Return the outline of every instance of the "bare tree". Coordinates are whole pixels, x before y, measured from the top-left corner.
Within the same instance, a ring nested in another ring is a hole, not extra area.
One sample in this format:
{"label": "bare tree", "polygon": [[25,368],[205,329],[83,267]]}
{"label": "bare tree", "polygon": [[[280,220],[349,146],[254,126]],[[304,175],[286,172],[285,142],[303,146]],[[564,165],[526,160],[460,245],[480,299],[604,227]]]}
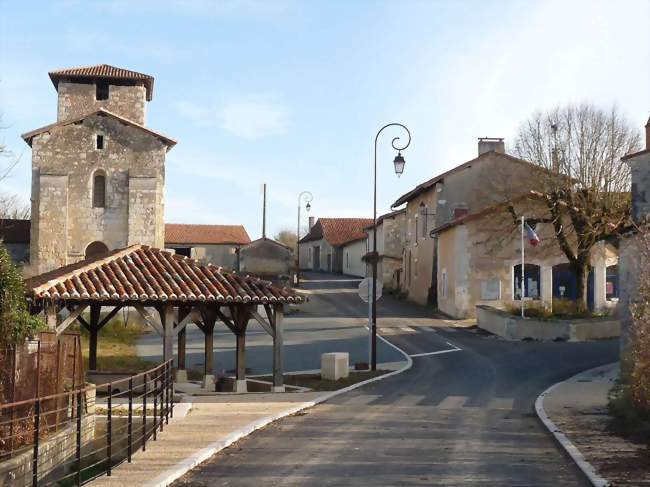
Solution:
{"label": "bare tree", "polygon": [[[581,104],[557,108],[546,113],[537,113],[520,126],[514,150],[516,156],[544,168],[535,177],[535,190],[545,207],[544,216],[527,220],[533,226],[537,223],[551,223],[557,243],[567,259],[576,277],[577,306],[584,311],[587,307],[587,284],[590,267],[590,253],[595,244],[602,241],[615,241],[621,230],[630,225],[630,169],[620,158],[626,154],[638,150],[640,146],[640,135],[614,107],[606,111],[589,104]],[[509,211],[518,225],[520,219],[514,205],[509,205]]]}
{"label": "bare tree", "polygon": [[7,219],[30,219],[31,208],[29,203],[22,200],[18,195],[6,193],[0,193],[0,218]]}
{"label": "bare tree", "polygon": [[291,248],[293,253],[295,253],[297,248],[297,237],[295,231],[287,229],[281,229],[275,236],[275,240],[276,240],[286,245]]}

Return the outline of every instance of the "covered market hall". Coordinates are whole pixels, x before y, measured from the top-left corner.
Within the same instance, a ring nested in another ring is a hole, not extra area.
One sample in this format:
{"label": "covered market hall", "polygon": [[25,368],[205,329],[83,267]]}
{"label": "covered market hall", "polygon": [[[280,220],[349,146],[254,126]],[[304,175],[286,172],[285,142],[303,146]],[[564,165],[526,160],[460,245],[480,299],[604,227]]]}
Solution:
{"label": "covered market hall", "polygon": [[174,339],[179,344],[175,365],[178,371],[185,371],[186,326],[193,322],[204,334],[204,367],[206,376],[211,376],[214,367],[213,334],[216,323],[221,321],[236,337],[236,364],[235,391],[246,391],[246,329],[250,320],[254,320],[271,336],[273,343],[273,391],[283,391],[283,318],[285,305],[303,303],[305,299],[290,288],[273,286],[270,282],[248,275],[243,275],[209,264],[201,264],[194,260],[168,251],[143,245],[132,245],[53,270],[26,280],[28,297],[31,301],[33,313],[42,313],[50,329],[60,334],[76,320],[89,332],[89,369],[97,369],[97,344],[100,330],[123,308],[135,309],[145,322],[163,337],[163,361],[173,358]]}

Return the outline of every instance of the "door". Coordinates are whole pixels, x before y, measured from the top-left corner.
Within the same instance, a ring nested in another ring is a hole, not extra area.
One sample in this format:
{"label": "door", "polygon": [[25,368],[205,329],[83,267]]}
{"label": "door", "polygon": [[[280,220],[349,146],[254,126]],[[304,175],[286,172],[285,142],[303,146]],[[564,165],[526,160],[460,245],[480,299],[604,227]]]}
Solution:
{"label": "door", "polygon": [[320,270],[320,247],[318,246],[314,246],[313,249],[313,270],[316,271]]}

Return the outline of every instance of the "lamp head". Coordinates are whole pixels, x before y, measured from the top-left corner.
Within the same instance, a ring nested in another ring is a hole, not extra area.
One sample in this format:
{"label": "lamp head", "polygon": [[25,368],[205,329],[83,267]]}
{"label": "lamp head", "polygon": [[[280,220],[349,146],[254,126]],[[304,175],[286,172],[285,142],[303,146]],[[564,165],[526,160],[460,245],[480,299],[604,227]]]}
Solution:
{"label": "lamp head", "polygon": [[402,175],[403,173],[405,164],[405,160],[400,151],[398,151],[398,153],[393,162],[394,162],[395,173],[396,173],[398,177]]}

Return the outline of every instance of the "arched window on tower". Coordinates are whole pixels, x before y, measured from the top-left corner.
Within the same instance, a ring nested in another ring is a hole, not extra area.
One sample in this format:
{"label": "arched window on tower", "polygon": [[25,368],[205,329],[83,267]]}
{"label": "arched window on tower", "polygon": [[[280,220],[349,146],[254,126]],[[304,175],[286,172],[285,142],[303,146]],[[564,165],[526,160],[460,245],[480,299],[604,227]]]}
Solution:
{"label": "arched window on tower", "polygon": [[104,254],[108,252],[108,248],[102,241],[96,241],[91,243],[86,247],[85,256],[86,259],[98,256]]}
{"label": "arched window on tower", "polygon": [[93,177],[93,197],[92,206],[96,208],[105,208],[106,190],[106,176],[102,173],[96,173]]}

